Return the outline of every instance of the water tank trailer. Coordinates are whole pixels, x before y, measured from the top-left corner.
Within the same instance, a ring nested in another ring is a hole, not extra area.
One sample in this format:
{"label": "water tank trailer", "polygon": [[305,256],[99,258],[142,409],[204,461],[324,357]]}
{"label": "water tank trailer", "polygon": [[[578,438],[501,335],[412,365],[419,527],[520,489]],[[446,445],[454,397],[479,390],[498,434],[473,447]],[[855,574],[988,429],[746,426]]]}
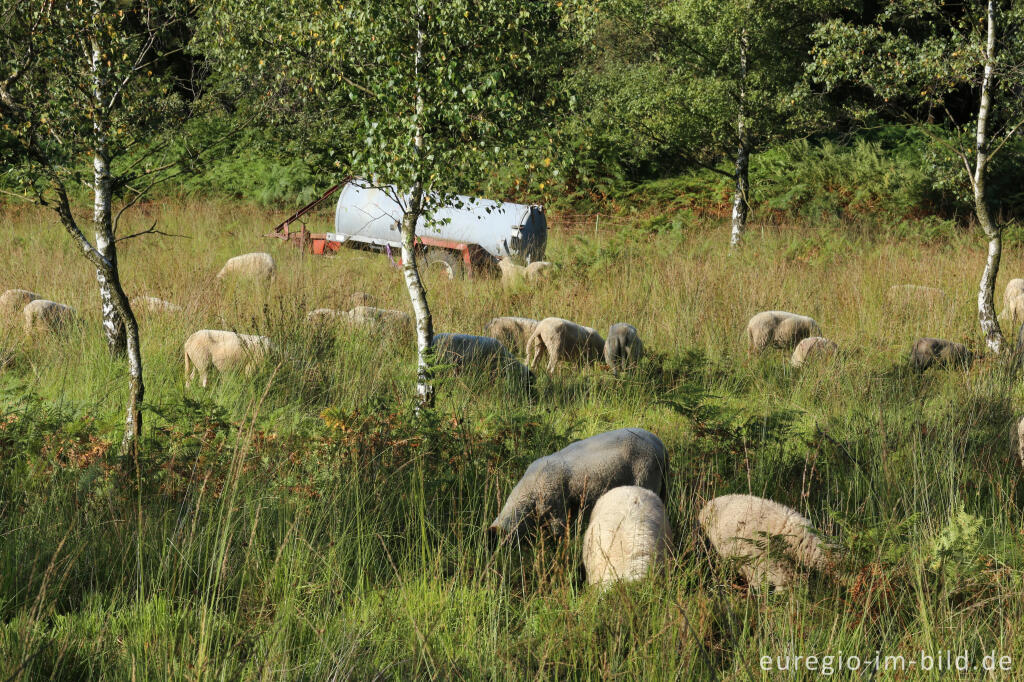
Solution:
{"label": "water tank trailer", "polygon": [[[434,211],[432,224],[428,227],[421,216],[416,231],[416,241],[428,268],[438,268],[453,278],[492,268],[499,258],[508,257],[527,263],[543,259],[547,240],[547,224],[543,206],[519,204],[459,196],[453,204]],[[336,253],[344,243],[397,255],[401,246],[401,208],[384,189],[373,187],[355,178],[332,188],[318,199],[298,211],[275,228],[270,235],[288,241],[314,254]],[[314,234],[307,231],[301,221],[301,217],[339,190],[333,232]],[[301,222],[299,231],[291,229],[293,222]]]}

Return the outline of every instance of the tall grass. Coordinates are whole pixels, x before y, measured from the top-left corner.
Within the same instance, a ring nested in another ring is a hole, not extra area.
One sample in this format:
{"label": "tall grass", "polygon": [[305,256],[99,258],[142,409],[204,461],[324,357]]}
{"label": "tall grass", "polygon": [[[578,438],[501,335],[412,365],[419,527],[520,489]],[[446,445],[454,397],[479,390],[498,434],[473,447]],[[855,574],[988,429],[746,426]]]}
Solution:
{"label": "tall grass", "polygon": [[[126,241],[121,259],[129,295],[157,295],[185,306],[185,313],[142,317],[147,384],[147,441],[141,461],[121,461],[114,448],[124,397],[124,368],[109,360],[101,337],[93,276],[46,212],[6,206],[0,288],[22,287],[75,306],[83,322],[61,342],[25,338],[16,324],[4,326],[0,408],[0,679],[310,679],[513,678],[774,679],[758,665],[764,654],[918,654],[918,650],[967,650],[975,663],[991,650],[1024,660],[1022,492],[1008,428],[1024,397],[1012,373],[999,360],[982,360],[967,372],[908,373],[903,365],[912,340],[923,334],[981,346],[972,301],[985,252],[967,236],[931,243],[872,238],[857,232],[764,225],[740,254],[726,254],[725,235],[688,226],[661,231],[552,232],[549,255],[562,269],[550,283],[506,289],[493,280],[427,281],[437,331],[478,333],[493,315],[562,316],[603,330],[618,320],[636,324],[651,355],[637,374],[616,378],[594,367],[542,375],[535,402],[486,376],[442,376],[437,409],[418,414],[410,408],[415,360],[411,337],[309,327],[303,315],[314,307],[344,307],[351,292],[370,292],[382,307],[409,308],[399,274],[383,256],[347,250],[334,258],[312,257],[260,238],[275,217],[244,205],[194,202],[152,205],[134,219],[184,236]],[[482,532],[529,461],[579,438],[623,425],[650,428],[668,444],[672,468],[669,508],[676,549],[663,576],[599,595],[579,582],[579,541],[491,553]],[[767,496],[802,510],[840,551],[834,577],[816,577],[787,594],[754,593],[709,552],[695,526],[695,513],[708,498],[731,491]],[[208,390],[184,387],[181,343],[201,327],[271,335],[280,351],[257,376],[217,376]],[[836,360],[793,371],[781,352],[748,358],[742,330],[752,313],[775,307],[813,315],[844,351]],[[272,250],[279,274],[270,288],[220,284],[213,277],[226,257],[253,250]],[[905,282],[941,287],[947,303],[888,303],[887,287]],[[1020,252],[1005,254],[1000,285],[1024,271]]]}

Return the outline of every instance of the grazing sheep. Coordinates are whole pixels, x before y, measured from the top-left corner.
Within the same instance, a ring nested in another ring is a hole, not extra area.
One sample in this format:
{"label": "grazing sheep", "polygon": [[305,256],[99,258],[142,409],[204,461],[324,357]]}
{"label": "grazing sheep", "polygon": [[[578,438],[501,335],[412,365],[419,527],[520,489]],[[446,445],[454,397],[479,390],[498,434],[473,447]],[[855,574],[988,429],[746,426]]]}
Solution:
{"label": "grazing sheep", "polygon": [[501,277],[503,284],[507,286],[513,284],[523,281],[527,276],[527,268],[516,264],[509,258],[499,258],[497,264],[501,272]]}
{"label": "grazing sheep", "polygon": [[376,306],[376,298],[371,294],[363,292],[354,292],[349,297],[349,302],[353,307],[368,306]]}
{"label": "grazing sheep", "polygon": [[917,340],[912,347],[910,353],[910,366],[919,371],[923,371],[933,366],[940,366],[964,368],[968,367],[974,359],[972,354],[964,345],[946,340],[924,337]]}
{"label": "grazing sheep", "polygon": [[537,326],[526,345],[526,354],[529,366],[535,369],[541,353],[546,351],[548,358],[548,371],[553,373],[558,362],[564,360],[600,361],[604,351],[604,341],[596,330],[559,318],[544,318]]}
{"label": "grazing sheep", "polygon": [[927,286],[908,284],[890,286],[886,294],[887,301],[893,305],[901,305],[917,303],[932,306],[945,302],[945,292],[938,288]]}
{"label": "grazing sheep", "polygon": [[546,261],[536,261],[527,265],[525,269],[525,276],[528,281],[541,281],[549,279],[555,273],[557,269],[553,262]]}
{"label": "grazing sheep", "polygon": [[1018,458],[1023,468],[1024,466],[1024,415],[1012,421],[1010,432],[1010,438],[1011,450]]}
{"label": "grazing sheep", "polygon": [[1008,318],[1010,323],[1014,325],[1018,323],[1024,322],[1024,279],[1017,278],[1010,280],[1004,291],[1004,307],[1000,316]]}
{"label": "grazing sheep", "polygon": [[176,304],[161,299],[156,297],[146,296],[140,296],[131,300],[132,309],[142,311],[153,313],[175,313],[180,312],[184,309]]}
{"label": "grazing sheep", "polygon": [[805,362],[813,357],[820,356],[833,356],[838,350],[838,346],[833,342],[823,337],[815,336],[802,339],[795,349],[791,358],[791,365],[794,367],[801,367]]}
{"label": "grazing sheep", "polygon": [[609,490],[595,502],[583,540],[583,560],[588,583],[606,586],[618,580],[633,581],[642,579],[655,567],[663,563],[671,541],[671,533],[664,504],[654,492],[639,486],[621,486]]}
{"label": "grazing sheep", "polygon": [[240,255],[229,259],[217,275],[218,281],[230,277],[237,277],[268,282],[276,275],[276,267],[274,259],[269,253],[261,252]]}
{"label": "grazing sheep", "polygon": [[643,355],[643,345],[634,326],[624,323],[618,323],[611,326],[603,348],[605,361],[616,375],[620,369],[624,370],[638,365]]}
{"label": "grazing sheep", "polygon": [[30,335],[33,331],[60,333],[66,330],[74,321],[76,314],[72,307],[44,299],[35,299],[26,304],[23,309],[25,332]]}
{"label": "grazing sheep", "polygon": [[533,319],[521,317],[495,317],[485,326],[484,331],[486,335],[496,338],[509,348],[513,348],[519,351],[525,350],[526,342],[534,332],[539,322]]}
{"label": "grazing sheep", "polygon": [[241,334],[229,331],[217,330],[201,330],[192,334],[184,343],[184,351],[186,387],[190,386],[192,380],[197,370],[200,376],[202,386],[207,388],[209,367],[213,366],[221,373],[241,367],[246,374],[251,374],[259,363],[264,361],[273,348],[271,340],[264,336]]}
{"label": "grazing sheep", "polygon": [[367,306],[358,306],[344,314],[350,322],[360,325],[380,328],[388,326],[412,329],[412,319],[409,314],[401,311],[383,309]]}
{"label": "grazing sheep", "polygon": [[760,352],[769,346],[774,346],[780,348],[791,348],[804,338],[811,336],[821,336],[820,329],[816,321],[809,317],[782,311],[766,311],[757,314],[750,319],[747,326],[747,333],[750,352]]}
{"label": "grazing sheep", "polygon": [[717,553],[723,558],[743,560],[739,570],[751,588],[760,588],[765,580],[777,589],[787,589],[797,576],[797,568],[824,569],[826,561],[825,551],[810,522],[795,510],[770,500],[748,495],[733,494],[714,498],[705,505],[698,515],[698,521]]}
{"label": "grazing sheep", "polygon": [[325,324],[346,318],[348,314],[347,312],[329,308],[318,308],[307,313],[306,318],[307,322],[313,324]]}
{"label": "grazing sheep", "polygon": [[451,364],[459,368],[473,367],[490,372],[502,372],[519,381],[521,386],[528,389],[533,385],[534,377],[531,371],[521,363],[517,361],[497,339],[491,337],[462,334],[439,333],[434,335],[431,344],[436,350],[438,363]]}
{"label": "grazing sheep", "polygon": [[27,304],[42,297],[33,292],[21,289],[12,289],[0,294],[0,313],[5,319],[9,319],[22,312]]}
{"label": "grazing sheep", "polygon": [[501,511],[488,530],[493,538],[504,537],[506,541],[518,540],[529,528],[542,527],[556,536],[565,535],[571,520],[585,521],[593,502],[611,488],[627,485],[635,485],[654,491],[664,499],[668,469],[665,446],[652,432],[636,428],[627,428],[603,433],[572,443],[559,451],[533,461],[511,492]]}

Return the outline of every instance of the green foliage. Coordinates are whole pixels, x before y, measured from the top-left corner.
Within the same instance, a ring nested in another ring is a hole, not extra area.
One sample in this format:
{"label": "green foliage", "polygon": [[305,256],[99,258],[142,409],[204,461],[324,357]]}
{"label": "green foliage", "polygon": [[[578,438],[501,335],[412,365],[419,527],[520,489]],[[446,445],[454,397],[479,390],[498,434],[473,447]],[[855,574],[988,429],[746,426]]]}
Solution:
{"label": "green foliage", "polygon": [[949,518],[945,525],[930,542],[928,566],[930,570],[945,574],[949,578],[978,560],[984,528],[984,519],[967,513],[962,504]]}

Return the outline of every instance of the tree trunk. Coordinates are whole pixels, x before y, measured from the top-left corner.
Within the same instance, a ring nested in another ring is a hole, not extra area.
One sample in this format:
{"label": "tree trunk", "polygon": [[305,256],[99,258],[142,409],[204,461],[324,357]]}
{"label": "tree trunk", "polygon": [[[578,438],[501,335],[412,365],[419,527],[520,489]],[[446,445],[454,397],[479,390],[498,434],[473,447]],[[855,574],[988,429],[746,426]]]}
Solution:
{"label": "tree trunk", "polygon": [[984,73],[981,86],[976,142],[976,161],[972,181],[976,216],[988,240],[988,256],[979,286],[978,301],[978,314],[980,323],[988,348],[995,353],[1001,352],[1004,340],[994,306],[995,285],[1001,257],[1001,237],[1002,227],[993,222],[986,195],[988,152],[987,125],[991,105],[991,92],[995,58],[996,19],[994,0],[987,0],[987,36]]}
{"label": "tree trunk", "polygon": [[129,396],[126,410],[125,431],[122,442],[122,452],[127,455],[136,454],[140,442],[143,423],[141,408],[145,392],[138,323],[131,309],[129,300],[121,285],[116,264],[108,260],[86,238],[79,228],[72,214],[66,192],[61,184],[56,187],[59,200],[56,209],[66,230],[78,244],[85,256],[103,276],[109,286],[112,304],[120,317],[125,323],[127,357],[129,364]]}
{"label": "tree trunk", "polygon": [[[434,391],[430,353],[433,335],[432,318],[427,301],[426,292],[418,271],[415,247],[415,232],[417,223],[423,212],[423,183],[421,177],[417,177],[413,184],[402,219],[402,250],[403,272],[415,315],[417,342],[417,394],[419,407],[432,407],[434,403]],[[422,118],[425,109],[421,90],[417,89],[415,108],[416,115],[413,133],[413,140],[418,169],[421,165],[424,144]],[[415,60],[415,78],[419,79],[425,35],[422,8],[418,8],[418,24]]]}
{"label": "tree trunk", "polygon": [[738,144],[735,171],[736,180],[733,203],[732,220],[732,228],[730,246],[733,248],[737,247],[746,228],[749,204],[749,182],[748,173],[750,148],[745,117],[745,80],[747,72],[747,62],[748,40],[747,29],[741,31],[740,40],[740,69],[739,106],[737,118],[737,126]]}
{"label": "tree trunk", "polygon": [[[105,260],[112,265],[116,277],[117,271],[117,260],[115,239],[112,229],[111,215],[112,189],[106,133],[108,122],[107,100],[108,90],[99,44],[94,41],[92,45],[93,111],[94,155],[93,163],[94,177],[93,181],[94,199],[93,221],[95,236],[95,247]],[[114,303],[114,286],[104,268],[98,268],[96,272],[100,295],[103,327],[109,350],[113,355],[125,355],[127,348],[125,322]]]}

